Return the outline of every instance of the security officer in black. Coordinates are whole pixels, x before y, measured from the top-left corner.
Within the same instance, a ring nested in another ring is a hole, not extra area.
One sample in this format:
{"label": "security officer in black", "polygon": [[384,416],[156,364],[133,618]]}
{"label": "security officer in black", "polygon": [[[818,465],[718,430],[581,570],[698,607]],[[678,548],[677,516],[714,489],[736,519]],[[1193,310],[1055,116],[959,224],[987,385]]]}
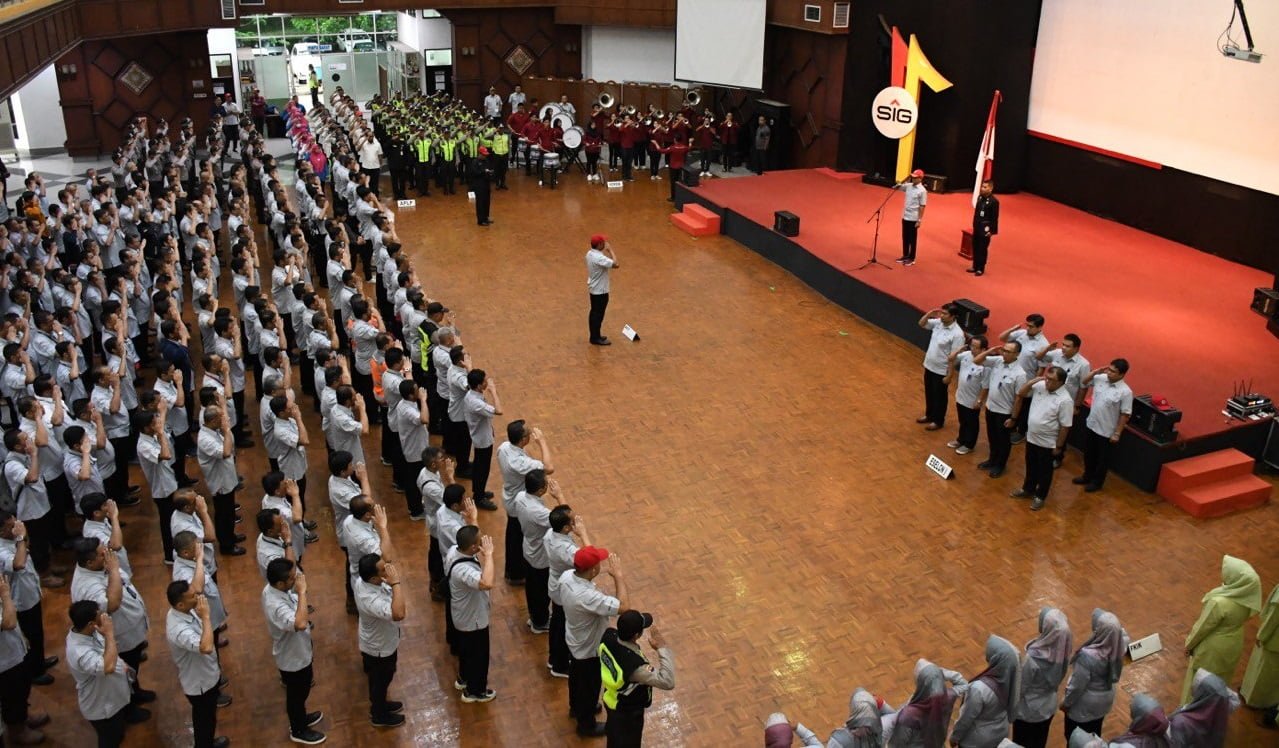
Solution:
{"label": "security officer in black", "polygon": [[491,195],[491,182],[494,176],[494,172],[488,160],[488,148],[480,147],[476,159],[471,160],[467,168],[466,174],[469,189],[475,194],[475,202],[477,221],[479,226],[487,226],[492,224],[489,215]]}
{"label": "security officer in black", "polygon": [[406,189],[411,180],[411,170],[415,160],[415,154],[406,134],[399,133],[390,139],[389,147],[386,151],[390,173],[394,198],[398,200],[406,199]]}
{"label": "security officer in black", "polygon": [[606,735],[608,748],[641,748],[645,711],[652,704],[652,688],[673,690],[675,683],[673,655],[658,630],[653,628],[649,631],[648,642],[660,659],[656,670],[645,657],[639,645],[639,639],[653,624],[652,615],[632,610],[620,612],[616,628],[608,628],[603,635],[599,649],[602,681],[604,686],[603,699],[607,714]]}
{"label": "security officer in black", "polygon": [[973,265],[967,272],[980,276],[984,274],[991,238],[998,233],[999,211],[999,202],[993,194],[993,183],[989,180],[985,180],[980,184],[979,193],[974,209],[972,239]]}

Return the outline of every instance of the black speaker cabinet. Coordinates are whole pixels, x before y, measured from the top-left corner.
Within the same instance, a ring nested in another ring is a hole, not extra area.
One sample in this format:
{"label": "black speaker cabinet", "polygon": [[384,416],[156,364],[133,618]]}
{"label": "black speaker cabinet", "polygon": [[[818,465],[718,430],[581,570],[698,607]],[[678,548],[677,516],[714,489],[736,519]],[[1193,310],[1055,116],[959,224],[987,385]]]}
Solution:
{"label": "black speaker cabinet", "polygon": [[944,175],[930,174],[926,174],[922,181],[928,192],[940,194],[947,192],[947,177]]}
{"label": "black speaker cabinet", "polygon": [[989,310],[983,306],[969,299],[955,299],[953,303],[960,307],[961,311],[957,319],[962,329],[970,335],[977,335],[984,334],[987,330],[986,320],[989,315]]}
{"label": "black speaker cabinet", "polygon": [[774,230],[782,235],[790,237],[794,237],[798,235],[800,226],[800,220],[798,216],[788,211],[777,211],[775,214]]}
{"label": "black speaker cabinet", "polygon": [[690,164],[686,164],[682,170],[682,181],[685,186],[690,187],[698,187],[700,183],[700,172],[695,167]]}
{"label": "black speaker cabinet", "polygon": [[1279,318],[1279,291],[1275,288],[1256,288],[1251,306],[1253,311],[1268,319],[1274,319]]}
{"label": "black speaker cabinet", "polygon": [[1183,418],[1180,409],[1173,408],[1162,410],[1153,405],[1151,394],[1136,396],[1133,401],[1133,411],[1129,424],[1135,428],[1153,438],[1156,442],[1167,443],[1175,441],[1177,437],[1176,424]]}

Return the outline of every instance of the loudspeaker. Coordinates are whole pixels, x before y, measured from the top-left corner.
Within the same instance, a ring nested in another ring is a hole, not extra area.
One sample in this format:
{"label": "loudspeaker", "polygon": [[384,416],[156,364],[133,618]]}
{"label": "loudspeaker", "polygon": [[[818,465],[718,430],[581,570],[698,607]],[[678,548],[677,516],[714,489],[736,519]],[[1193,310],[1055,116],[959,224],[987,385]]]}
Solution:
{"label": "loudspeaker", "polygon": [[693,165],[686,164],[682,170],[683,184],[688,187],[698,187],[700,183],[700,173]]}
{"label": "loudspeaker", "polygon": [[776,211],[775,216],[774,231],[789,237],[794,237],[798,235],[800,226],[800,220],[798,216],[788,211]]}
{"label": "loudspeaker", "polygon": [[1279,318],[1279,291],[1274,288],[1256,288],[1251,306],[1253,311],[1268,319],[1274,319]]}
{"label": "loudspeaker", "polygon": [[956,317],[962,329],[970,335],[977,335],[984,334],[987,330],[986,320],[989,315],[988,309],[973,301],[965,298],[952,301],[960,307],[962,312]]}
{"label": "loudspeaker", "polygon": [[1177,434],[1175,426],[1183,418],[1180,410],[1175,408],[1161,409],[1154,405],[1150,394],[1137,396],[1133,400],[1133,412],[1128,424],[1148,435],[1157,442],[1168,443],[1176,440]]}
{"label": "loudspeaker", "polygon": [[945,193],[947,185],[947,177],[943,175],[930,174],[926,174],[922,181],[922,183],[930,193]]}

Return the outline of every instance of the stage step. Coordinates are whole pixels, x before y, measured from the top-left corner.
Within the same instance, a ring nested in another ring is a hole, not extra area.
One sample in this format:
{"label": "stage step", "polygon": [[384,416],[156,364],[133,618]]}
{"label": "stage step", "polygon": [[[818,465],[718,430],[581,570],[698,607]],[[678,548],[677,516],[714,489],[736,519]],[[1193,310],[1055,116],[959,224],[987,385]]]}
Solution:
{"label": "stage step", "polygon": [[839,172],[827,167],[821,167],[814,170],[820,173],[831,178],[842,181],[847,181],[859,178],[861,175],[860,173],[846,172]]}
{"label": "stage step", "polygon": [[1227,449],[1165,464],[1162,469],[1156,491],[1161,497],[1197,518],[1217,517],[1266,503],[1269,499],[1272,488],[1270,484],[1254,475],[1255,459],[1235,449]]}
{"label": "stage step", "polygon": [[699,204],[690,202],[685,204],[683,208],[684,213],[704,220],[708,228],[714,233],[720,233],[721,229],[721,217],[709,209]]}
{"label": "stage step", "polygon": [[1252,475],[1246,475],[1192,488],[1165,498],[1193,516],[1203,519],[1221,516],[1261,505],[1269,501],[1272,485],[1262,479]]}
{"label": "stage step", "polygon": [[688,213],[675,213],[670,216],[671,222],[678,228],[690,235],[695,237],[708,236],[719,232],[711,228],[706,220]]}
{"label": "stage step", "polygon": [[1227,449],[1167,463],[1162,467],[1156,491],[1160,496],[1167,497],[1190,489],[1230,478],[1253,474],[1256,460],[1235,449]]}

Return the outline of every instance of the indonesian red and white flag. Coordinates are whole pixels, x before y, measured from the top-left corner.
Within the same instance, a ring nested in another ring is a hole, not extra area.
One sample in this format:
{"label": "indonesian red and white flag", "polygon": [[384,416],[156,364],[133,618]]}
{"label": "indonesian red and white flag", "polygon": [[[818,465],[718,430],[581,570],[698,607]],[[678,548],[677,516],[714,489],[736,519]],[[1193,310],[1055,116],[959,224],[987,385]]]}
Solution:
{"label": "indonesian red and white flag", "polygon": [[997,109],[1003,95],[997,89],[994,93],[982,142],[978,155],[975,168],[975,180],[972,197],[972,203],[975,208],[978,199],[981,183],[985,180],[991,179],[993,175],[995,152],[996,122]]}

